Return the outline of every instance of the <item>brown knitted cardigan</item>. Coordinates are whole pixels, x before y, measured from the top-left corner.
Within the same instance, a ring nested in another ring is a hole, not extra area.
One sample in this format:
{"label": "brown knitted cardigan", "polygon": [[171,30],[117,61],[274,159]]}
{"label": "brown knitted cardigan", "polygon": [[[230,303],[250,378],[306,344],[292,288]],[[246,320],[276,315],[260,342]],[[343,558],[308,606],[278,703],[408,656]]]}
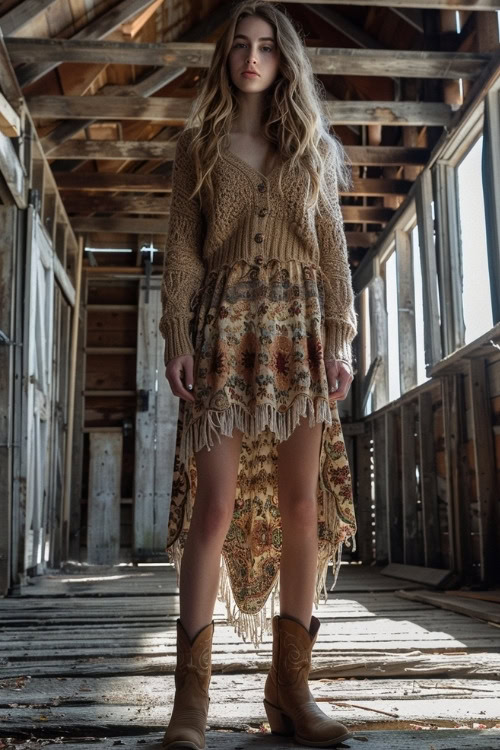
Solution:
{"label": "brown knitted cardigan", "polygon": [[188,151],[192,131],[188,129],[182,132],[177,142],[173,172],[173,185],[161,290],[162,312],[159,328],[165,340],[165,364],[175,357],[185,354],[195,355],[189,324],[194,315],[192,302],[209,271],[229,266],[242,259],[252,262],[257,258],[275,258],[284,262],[294,259],[317,267],[325,283],[325,359],[340,359],[352,364],[351,342],[358,331],[346,242],[338,194],[335,168],[331,151],[325,151],[325,164],[329,199],[319,201],[321,216],[305,206],[305,179],[290,175],[283,171],[282,185],[284,197],[280,197],[277,187],[279,162],[266,177],[225,147],[213,170],[214,199],[210,202],[202,186],[200,207],[199,195],[189,200],[195,185],[195,168]]}

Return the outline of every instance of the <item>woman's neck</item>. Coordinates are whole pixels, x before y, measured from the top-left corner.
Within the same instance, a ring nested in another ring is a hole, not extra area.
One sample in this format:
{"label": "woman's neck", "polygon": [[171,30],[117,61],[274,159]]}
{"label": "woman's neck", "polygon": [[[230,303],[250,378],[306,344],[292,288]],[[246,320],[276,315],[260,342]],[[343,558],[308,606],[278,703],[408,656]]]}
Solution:
{"label": "woman's neck", "polygon": [[259,137],[262,133],[262,120],[264,101],[264,92],[253,94],[240,96],[238,100],[239,104],[239,110],[237,118],[233,121],[232,132],[243,135]]}

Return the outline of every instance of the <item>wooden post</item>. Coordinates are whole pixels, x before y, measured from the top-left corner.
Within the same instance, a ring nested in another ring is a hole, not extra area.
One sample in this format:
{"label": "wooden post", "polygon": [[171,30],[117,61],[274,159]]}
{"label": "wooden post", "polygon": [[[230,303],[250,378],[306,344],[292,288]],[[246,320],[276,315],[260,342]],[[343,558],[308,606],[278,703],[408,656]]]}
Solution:
{"label": "wooden post", "polygon": [[398,314],[399,344],[400,357],[399,361],[401,393],[405,393],[417,384],[416,339],[414,286],[412,256],[409,233],[396,228],[395,232],[397,280]]}
{"label": "wooden post", "polygon": [[432,408],[432,398],[430,392],[419,393],[419,410],[418,433],[420,460],[420,481],[422,508],[422,517],[424,552],[424,563],[426,567],[438,568],[442,567],[442,562],[437,491],[433,413]]}
{"label": "wooden post", "polygon": [[3,343],[0,342],[0,516],[0,597],[7,595],[11,582],[11,575],[12,491],[12,457],[13,447],[12,443],[13,429],[13,381],[15,344],[13,340],[14,326],[15,286],[14,282],[16,251],[16,226],[17,210],[15,206],[0,206],[0,223],[2,230],[0,237],[0,329]]}
{"label": "wooden post", "polygon": [[403,539],[403,515],[402,502],[398,472],[398,464],[400,457],[396,435],[395,414],[393,410],[389,410],[384,413],[386,438],[385,445],[385,463],[387,503],[387,524],[389,531],[389,562],[400,563],[404,562]]}
{"label": "wooden post", "polygon": [[373,421],[374,476],[375,512],[375,527],[376,535],[375,539],[376,549],[376,560],[378,564],[386,564],[389,560],[389,553],[388,538],[389,528],[387,510],[386,441],[385,424],[385,420],[384,416],[380,416]]}
{"label": "wooden post", "polygon": [[402,404],[400,408],[401,422],[401,465],[402,487],[403,525],[403,539],[404,563],[410,565],[418,565],[422,563],[420,552],[417,507],[416,478],[416,450],[414,432],[415,434],[415,406],[413,402],[407,402]]}
{"label": "wooden post", "polygon": [[75,300],[73,311],[71,341],[70,368],[68,391],[68,419],[64,468],[64,487],[62,503],[61,542],[60,546],[62,559],[68,559],[69,543],[69,531],[71,484],[71,476],[73,441],[74,407],[75,401],[76,364],[77,354],[78,332],[82,266],[84,238],[79,234],[78,241],[78,249],[75,278]]}
{"label": "wooden post", "polygon": [[417,182],[416,193],[416,204],[422,278],[423,308],[424,318],[424,335],[426,374],[430,376],[430,368],[442,358],[441,338],[439,320],[436,253],[435,252],[433,233],[433,222],[431,209],[432,193],[432,180],[430,171],[425,169]]}
{"label": "wooden post", "polygon": [[387,368],[388,346],[387,316],[385,305],[385,300],[384,281],[377,273],[370,284],[370,297],[369,301],[370,307],[371,335],[372,333],[371,346],[371,356],[372,362],[378,355],[381,359],[381,363],[375,386],[374,386],[372,398],[372,410],[379,408],[387,403],[389,399],[388,377]]}
{"label": "wooden post", "polygon": [[372,526],[372,483],[371,424],[367,423],[365,427],[365,432],[356,437],[356,476],[357,482],[356,503],[355,507],[358,531],[356,538],[356,545],[361,563],[372,564],[374,556],[373,531],[376,530]]}
{"label": "wooden post", "polygon": [[472,418],[472,434],[474,450],[475,476],[479,509],[479,530],[480,574],[481,582],[487,584],[497,582],[500,561],[499,550],[499,535],[498,526],[500,519],[500,501],[496,488],[496,473],[491,412],[491,403],[488,397],[488,387],[485,360],[481,358],[469,360],[469,384]]}
{"label": "wooden post", "polygon": [[81,515],[82,493],[82,479],[84,444],[85,401],[84,391],[85,385],[86,365],[87,318],[86,309],[88,290],[88,274],[82,271],[82,275],[80,295],[80,308],[83,314],[78,316],[78,335],[76,371],[74,394],[73,423],[72,458],[71,475],[72,473],[68,541],[69,546],[68,553],[69,559],[76,560],[81,560]]}
{"label": "wooden post", "polygon": [[472,563],[469,508],[466,504],[464,489],[463,469],[464,465],[463,446],[463,417],[464,409],[462,375],[458,374],[443,375],[442,380],[443,420],[444,427],[448,513],[449,553],[449,568],[461,576],[470,577]]}

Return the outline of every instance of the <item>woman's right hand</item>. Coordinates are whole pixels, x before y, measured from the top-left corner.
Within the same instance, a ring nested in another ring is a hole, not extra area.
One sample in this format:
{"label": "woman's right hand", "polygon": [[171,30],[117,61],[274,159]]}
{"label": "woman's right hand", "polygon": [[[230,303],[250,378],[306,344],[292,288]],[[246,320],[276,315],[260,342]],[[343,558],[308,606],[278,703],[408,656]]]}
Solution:
{"label": "woman's right hand", "polygon": [[175,357],[168,361],[165,373],[173,394],[187,401],[194,401],[194,397],[192,392],[186,388],[190,384],[194,387],[193,371],[194,367],[194,359],[192,355],[188,354]]}

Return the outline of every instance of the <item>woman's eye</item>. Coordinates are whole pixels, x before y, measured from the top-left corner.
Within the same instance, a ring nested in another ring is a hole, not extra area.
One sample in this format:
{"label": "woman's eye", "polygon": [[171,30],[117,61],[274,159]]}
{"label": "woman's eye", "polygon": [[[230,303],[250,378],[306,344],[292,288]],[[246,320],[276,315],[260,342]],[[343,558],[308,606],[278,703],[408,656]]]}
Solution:
{"label": "woman's eye", "polygon": [[[243,43],[236,43],[234,46],[234,48],[242,47],[247,46]],[[273,50],[273,48],[269,46],[265,46],[260,49],[264,50],[271,51]]]}

